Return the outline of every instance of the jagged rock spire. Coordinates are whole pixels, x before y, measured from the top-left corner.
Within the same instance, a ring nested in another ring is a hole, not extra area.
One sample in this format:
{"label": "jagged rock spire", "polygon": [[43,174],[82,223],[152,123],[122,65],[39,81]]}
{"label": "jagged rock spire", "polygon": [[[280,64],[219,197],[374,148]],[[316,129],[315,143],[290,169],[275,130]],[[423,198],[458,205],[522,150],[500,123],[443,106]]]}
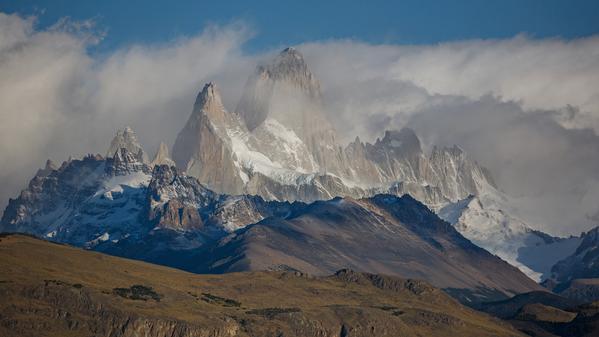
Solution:
{"label": "jagged rock spire", "polygon": [[233,194],[242,193],[242,184],[238,173],[227,140],[227,132],[232,130],[245,131],[243,123],[237,115],[227,112],[223,106],[219,91],[214,82],[206,84],[196,98],[193,111],[183,129],[179,132],[173,147],[173,159],[179,169],[199,179],[202,183],[206,183],[211,189],[221,192],[225,191]]}
{"label": "jagged rock spire", "polygon": [[158,150],[151,163],[150,166],[161,165],[175,166],[175,162],[171,159],[169,155],[169,151],[167,145],[163,142],[161,142],[159,146]]}
{"label": "jagged rock spire", "polygon": [[51,172],[57,169],[57,167],[51,159],[48,159],[46,162],[45,167],[37,171],[36,176],[40,177],[44,177],[48,176]]}
{"label": "jagged rock spire", "polygon": [[378,147],[385,147],[389,150],[407,156],[419,155],[423,153],[420,141],[416,134],[412,129],[403,127],[401,130],[386,130],[382,139],[382,140],[377,139],[375,146]]}
{"label": "jagged rock spire", "polygon": [[143,163],[148,163],[149,161],[147,154],[143,150],[142,146],[137,139],[135,132],[133,131],[131,127],[127,126],[122,130],[118,130],[115,136],[111,142],[111,144],[106,154],[106,157],[112,157],[123,148],[127,149],[127,151],[131,153],[139,156],[138,160]]}
{"label": "jagged rock spire", "polygon": [[270,64],[264,67],[259,67],[258,71],[266,74],[275,80],[283,80],[287,81],[291,84],[296,86],[303,90],[308,96],[319,99],[321,94],[320,89],[320,83],[311,72],[301,53],[294,48],[288,47],[281,52]]}
{"label": "jagged rock spire", "polygon": [[247,81],[242,97],[236,109],[237,113],[244,119],[249,130],[256,129],[267,117],[273,117],[283,124],[297,131],[306,129],[304,123],[308,120],[322,120],[320,102],[321,98],[320,85],[318,81],[309,69],[301,53],[293,48],[286,48],[269,63],[257,66],[256,70]]}
{"label": "jagged rock spire", "polygon": [[194,106],[193,115],[205,115],[212,121],[218,123],[224,122],[225,118],[225,110],[222,101],[219,89],[214,82],[208,82],[198,94]]}
{"label": "jagged rock spire", "polygon": [[134,172],[138,172],[142,171],[149,174],[150,170],[149,167],[140,160],[143,150],[139,149],[138,153],[133,153],[126,148],[122,147],[116,151],[106,167],[106,173],[117,176],[120,175],[126,175]]}

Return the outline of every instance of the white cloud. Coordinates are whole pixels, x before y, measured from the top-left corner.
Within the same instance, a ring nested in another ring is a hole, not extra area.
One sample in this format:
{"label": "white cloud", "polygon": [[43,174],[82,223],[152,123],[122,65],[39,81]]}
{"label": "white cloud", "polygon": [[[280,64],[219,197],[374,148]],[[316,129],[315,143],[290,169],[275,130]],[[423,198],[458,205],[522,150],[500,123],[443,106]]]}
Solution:
{"label": "white cloud", "polygon": [[[579,111],[574,120],[569,120],[568,126],[591,126],[599,131],[599,89],[599,59],[599,36],[590,37],[567,41],[558,39],[534,40],[521,35],[511,39],[499,40],[474,40],[422,46],[405,46],[385,45],[375,46],[353,41],[331,41],[305,44],[301,48],[323,81],[323,87],[344,93],[344,97],[354,97],[346,88],[359,95],[372,94],[370,101],[378,101],[376,108],[393,100],[394,104],[384,107],[388,109],[412,110],[421,100],[405,96],[402,101],[388,96],[382,87],[408,82],[426,90],[429,94],[456,95],[476,99],[489,93],[507,100],[520,102],[525,110],[534,109],[550,109],[564,112],[567,105],[575,106]],[[361,86],[364,81],[372,87],[366,88]]]}
{"label": "white cloud", "polygon": [[575,233],[597,225],[599,209],[596,199],[599,182],[599,139],[596,133],[599,123],[599,36],[567,41],[554,39],[536,40],[521,36],[505,40],[475,40],[427,46],[375,46],[353,41],[332,41],[306,44],[300,48],[322,82],[331,116],[348,139],[358,134],[364,139],[372,139],[382,134],[384,128],[397,128],[408,125],[416,129],[427,144],[461,145],[476,159],[491,169],[502,188],[519,199],[525,218],[554,233]]}
{"label": "white cloud", "polygon": [[93,31],[93,23],[62,20],[46,30],[35,29],[35,18],[24,18],[0,13],[0,110],[2,121],[0,125],[0,180],[3,185],[0,195],[0,204],[4,205],[9,196],[15,196],[39,166],[48,158],[60,161],[71,155],[78,156],[88,153],[103,153],[116,129],[128,124],[135,128],[147,148],[154,149],[161,140],[172,141],[188,116],[196,94],[206,81],[215,80],[227,83],[225,93],[241,89],[232,81],[233,77],[246,75],[253,65],[253,58],[241,55],[240,47],[250,33],[244,25],[236,24],[225,27],[209,27],[200,34],[159,45],[133,45],[106,56],[89,55],[88,46],[101,40],[102,34]]}

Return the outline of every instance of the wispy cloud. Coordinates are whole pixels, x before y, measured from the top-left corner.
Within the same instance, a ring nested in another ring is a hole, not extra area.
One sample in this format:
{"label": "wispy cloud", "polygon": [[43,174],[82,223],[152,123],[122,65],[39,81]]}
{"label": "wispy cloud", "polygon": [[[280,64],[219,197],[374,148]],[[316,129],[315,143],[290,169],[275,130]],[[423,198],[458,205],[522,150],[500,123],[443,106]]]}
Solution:
{"label": "wispy cloud", "polygon": [[353,41],[335,41],[305,44],[301,49],[320,78],[330,107],[328,111],[348,138],[358,134],[364,139],[372,139],[381,135],[385,127],[412,126],[427,144],[453,145],[460,144],[477,160],[490,168],[502,188],[518,198],[524,217],[554,233],[575,233],[597,224],[599,184],[599,93],[599,36],[569,41],[554,39],[536,40],[521,36],[506,40],[476,40],[426,46],[371,45]]}
{"label": "wispy cloud", "polygon": [[[243,24],[235,24],[225,27],[209,27],[197,36],[185,37],[160,45],[133,45],[107,55],[91,56],[88,48],[101,40],[103,32],[94,31],[93,21],[77,22],[65,19],[45,30],[36,29],[36,18],[0,14],[0,111],[2,119],[0,126],[0,179],[2,186],[0,193],[0,204],[4,205],[9,196],[14,196],[46,158],[64,161],[69,155],[78,156],[88,153],[102,153],[116,129],[128,124],[137,129],[141,139],[151,149],[163,140],[171,142],[187,117],[198,89],[209,79],[230,82],[234,75],[248,74],[245,68],[251,69],[252,57],[242,56],[240,46],[251,34]],[[228,87],[235,91],[233,84]]]}

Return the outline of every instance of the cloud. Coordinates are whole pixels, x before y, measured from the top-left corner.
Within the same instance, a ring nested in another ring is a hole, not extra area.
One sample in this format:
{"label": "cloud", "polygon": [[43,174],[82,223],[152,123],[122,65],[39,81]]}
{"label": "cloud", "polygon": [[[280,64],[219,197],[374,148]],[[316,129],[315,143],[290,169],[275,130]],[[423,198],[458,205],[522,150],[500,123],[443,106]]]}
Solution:
{"label": "cloud", "polygon": [[[551,39],[535,40],[522,35],[511,39],[497,40],[473,40],[421,46],[371,45],[350,40],[307,43],[301,49],[323,81],[323,87],[331,88],[336,92],[344,92],[346,97],[352,97],[354,92],[363,96],[365,91],[373,96],[370,100],[380,100],[380,105],[390,101],[383,87],[390,85],[398,85],[403,82],[425,89],[431,95],[453,95],[476,99],[490,93],[505,100],[519,102],[525,110],[536,109],[554,110],[561,114],[569,112],[566,108],[570,106],[577,108],[576,116],[568,121],[568,127],[590,126],[599,132],[599,91],[594,88],[599,88],[599,36],[571,40]],[[404,97],[401,103],[396,96],[392,105],[403,111],[413,109],[419,100],[414,101],[414,97]],[[370,87],[363,88],[359,83],[368,83]],[[344,88],[352,88],[351,93]]]}
{"label": "cloud", "polygon": [[252,32],[242,24],[233,24],[226,27],[208,27],[200,34],[157,45],[132,45],[108,55],[90,55],[89,47],[102,39],[102,32],[95,32],[91,21],[75,22],[65,19],[45,30],[36,29],[36,17],[23,18],[17,15],[0,14],[0,110],[2,121],[0,125],[0,180],[3,186],[0,192],[0,204],[4,205],[9,196],[15,196],[37,169],[49,158],[58,161],[88,153],[104,153],[116,129],[128,124],[134,128],[147,149],[153,150],[160,141],[172,142],[188,117],[197,92],[209,79],[225,83],[224,93],[236,95],[243,83],[237,84],[237,76],[246,76],[254,65],[254,57],[242,56],[240,47]]}
{"label": "cloud", "polygon": [[[321,82],[329,116],[347,142],[357,135],[373,141],[386,128],[408,125],[415,128],[426,144],[460,145],[491,170],[502,188],[517,198],[527,219],[554,233],[575,233],[595,225],[599,215],[598,151],[599,105],[599,36],[571,40],[530,38],[525,35],[503,40],[474,40],[423,46],[377,45],[349,40],[336,40],[307,43],[298,47]],[[37,29],[35,17],[0,14],[0,152],[2,156],[0,163],[0,205],[17,193],[47,157],[59,161],[88,153],[104,153],[116,129],[128,124],[134,128],[146,149],[152,152],[161,140],[171,144],[190,113],[195,96],[205,82],[216,81],[221,90],[226,108],[233,110],[248,76],[256,64],[273,55],[274,49],[250,55],[243,52],[243,45],[253,32],[243,23],[209,27],[196,35],[183,36],[163,44],[130,45],[106,54],[90,54],[90,46],[101,41],[104,33],[96,31],[92,21],[77,22],[62,20],[48,29]]]}
{"label": "cloud", "polygon": [[597,225],[599,208],[599,139],[596,132],[599,120],[599,39],[594,37],[568,41],[554,39],[532,40],[522,35],[509,40],[467,41],[428,46],[371,45],[353,41],[332,41],[306,44],[300,48],[320,79],[329,107],[328,111],[348,140],[358,134],[364,139],[372,140],[381,135],[385,128],[413,127],[428,145],[460,145],[478,161],[490,168],[501,188],[516,198],[525,219],[552,233],[563,234],[577,233]]}
{"label": "cloud", "polygon": [[408,125],[416,129],[427,144],[459,144],[473,157],[487,167],[491,168],[500,187],[514,197],[522,216],[531,223],[553,233],[562,234],[578,233],[596,225],[590,218],[599,211],[599,152],[599,138],[592,129],[566,129],[554,119],[554,111],[538,110],[525,112],[518,103],[502,101],[490,95],[474,100],[462,97],[446,97],[422,108],[410,118]]}

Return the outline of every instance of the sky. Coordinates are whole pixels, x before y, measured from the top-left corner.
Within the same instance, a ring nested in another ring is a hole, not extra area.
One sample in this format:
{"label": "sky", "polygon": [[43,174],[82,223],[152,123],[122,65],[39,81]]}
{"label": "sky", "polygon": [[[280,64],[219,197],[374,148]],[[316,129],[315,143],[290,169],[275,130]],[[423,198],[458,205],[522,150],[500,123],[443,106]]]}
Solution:
{"label": "sky", "polygon": [[368,7],[345,2],[215,2],[64,1],[0,1],[0,185],[0,208],[19,193],[36,170],[50,158],[57,162],[89,153],[104,153],[116,129],[131,124],[150,155],[162,140],[171,146],[190,113],[195,96],[205,83],[214,80],[221,89],[226,108],[233,110],[248,76],[259,62],[265,62],[287,45],[298,48],[321,83],[327,112],[346,142],[357,136],[372,142],[388,128],[414,127],[426,146],[458,144],[493,173],[498,185],[522,205],[522,216],[534,226],[557,235],[577,234],[599,224],[599,3],[595,1],[439,1],[369,2]]}
{"label": "sky", "polygon": [[251,25],[257,35],[243,46],[249,51],[256,52],[265,49],[319,40],[351,38],[371,43],[426,44],[469,39],[508,38],[521,33],[526,33],[537,38],[553,37],[572,38],[587,36],[599,32],[599,5],[598,1],[523,0],[484,1],[474,0],[438,1],[425,0],[393,1],[374,0],[367,2],[341,0],[267,1],[196,1],[192,0],[176,1],[157,0],[151,1],[132,0],[126,1],[109,0],[103,1],[50,0],[42,1],[29,0],[9,1],[1,0],[0,10],[7,13],[18,13],[22,15],[39,15],[39,28],[50,26],[63,17],[69,17],[75,20],[95,20],[99,28],[105,30],[107,34],[102,44],[97,47],[99,51],[108,51],[133,43],[155,43],[164,42],[185,35],[195,35],[209,25],[224,25],[242,21]]}

